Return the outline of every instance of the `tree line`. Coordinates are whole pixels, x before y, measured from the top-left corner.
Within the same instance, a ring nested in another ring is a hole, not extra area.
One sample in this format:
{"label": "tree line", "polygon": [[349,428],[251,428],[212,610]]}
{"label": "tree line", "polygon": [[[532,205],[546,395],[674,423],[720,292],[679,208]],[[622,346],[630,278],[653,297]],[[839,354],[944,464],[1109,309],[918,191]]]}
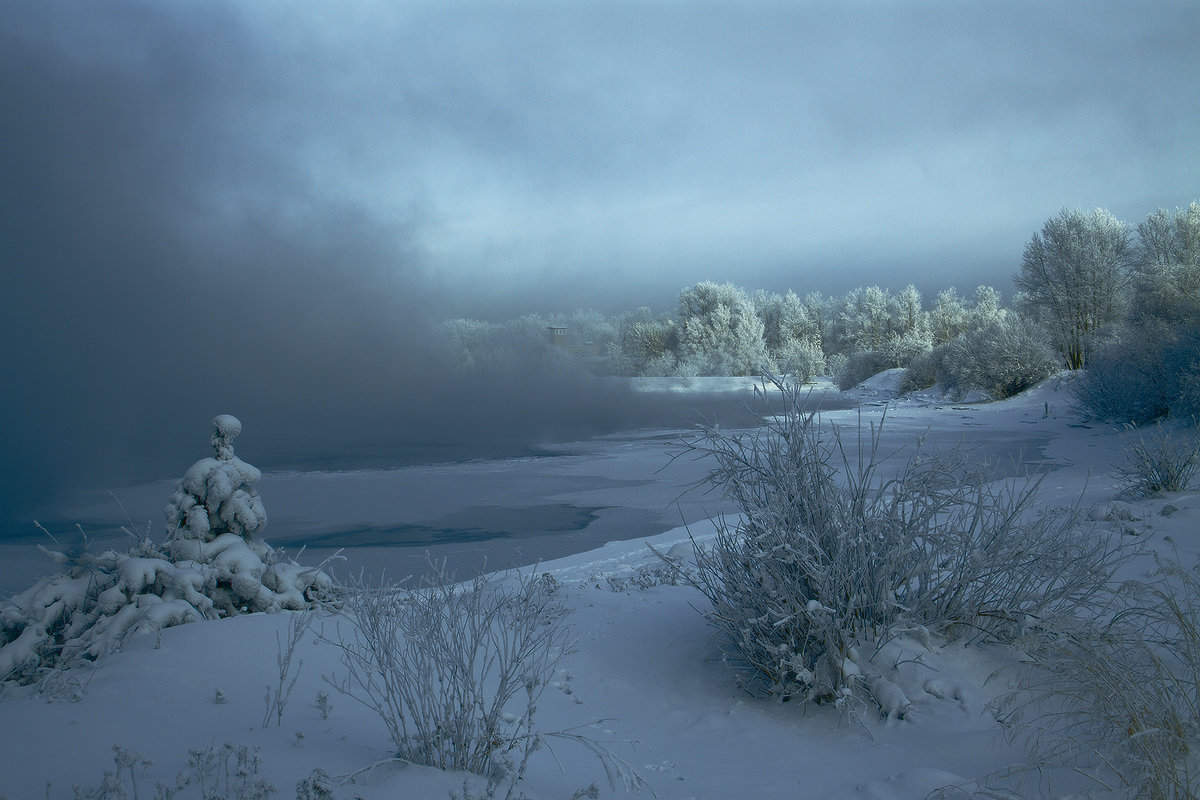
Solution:
{"label": "tree line", "polygon": [[[1174,412],[1193,415],[1200,411],[1200,202],[1185,209],[1156,211],[1134,229],[1105,210],[1064,210],[1044,223],[1025,246],[1014,282],[1019,291],[1006,306],[999,291],[988,285],[961,296],[955,287],[942,290],[928,303],[912,283],[897,292],[876,285],[855,288],[840,296],[750,291],[731,283],[704,281],[681,290],[674,312],[655,315],[647,307],[611,316],[585,309],[569,314],[530,314],[504,323],[454,318],[441,324],[451,360],[462,370],[476,372],[504,371],[533,358],[552,363],[583,354],[596,369],[627,376],[734,376],[784,372],[802,381],[828,373],[844,389],[886,368],[906,368],[906,391],[940,384],[953,393],[983,388],[997,398],[1013,395],[1060,369],[1087,370],[1079,396],[1095,413],[1140,422]],[[565,348],[548,346],[550,327],[565,329]]]}

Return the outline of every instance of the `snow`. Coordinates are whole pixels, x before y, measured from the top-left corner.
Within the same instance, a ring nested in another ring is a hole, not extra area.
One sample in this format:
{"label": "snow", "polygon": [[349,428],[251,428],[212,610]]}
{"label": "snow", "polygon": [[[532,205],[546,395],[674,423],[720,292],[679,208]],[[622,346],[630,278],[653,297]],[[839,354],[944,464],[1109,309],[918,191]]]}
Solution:
{"label": "snow", "polygon": [[[918,632],[891,643],[871,661],[879,674],[868,675],[885,713],[758,700],[737,689],[699,612],[704,598],[690,586],[662,584],[661,561],[647,545],[686,565],[692,538],[702,543],[716,532],[703,517],[725,509],[710,495],[679,511],[671,503],[703,467],[676,463],[677,472],[655,473],[666,461],[662,432],[645,432],[574,444],[553,458],[349,473],[267,474],[258,485],[285,540],[291,523],[306,537],[357,525],[441,518],[465,508],[512,508],[524,502],[610,508],[594,522],[606,536],[630,523],[654,534],[598,543],[580,531],[526,538],[526,546],[551,555],[537,568],[557,579],[579,645],[563,662],[562,691],[546,692],[536,722],[544,731],[578,726],[634,765],[663,800],[694,798],[920,798],[939,787],[972,783],[1023,761],[1027,752],[1004,739],[986,704],[1009,686],[1003,668],[1018,655],[1001,648],[930,642]],[[188,750],[226,743],[259,748],[262,775],[287,799],[315,767],[341,777],[388,757],[386,730],[371,712],[333,691],[323,678],[341,671],[335,648],[306,636],[295,654],[303,661],[280,727],[263,727],[263,688],[278,684],[276,637],[286,642],[293,611],[202,621],[134,637],[94,668],[74,671],[56,700],[11,689],[0,705],[0,797],[35,798],[71,798],[73,785],[96,786],[112,764],[114,743],[152,760],[140,782],[143,796],[151,796],[155,780],[170,783],[187,766]],[[1200,492],[1137,499],[1123,495],[1113,468],[1130,433],[1078,417],[1065,390],[1070,375],[1055,376],[1019,397],[996,403],[950,403],[930,392],[914,398],[884,397],[890,384],[884,375],[859,410],[826,412],[825,421],[847,427],[885,420],[886,443],[900,447],[924,434],[927,444],[965,444],[1046,469],[1041,495],[1048,504],[1080,503],[1095,525],[1136,537],[1157,553],[1178,551],[1184,564],[1194,564],[1200,549]],[[522,790],[531,798],[563,798],[597,780],[603,797],[625,796],[604,783],[601,768],[587,753],[564,742],[549,752],[535,754]],[[444,798],[461,789],[464,777],[418,766],[383,765],[334,790],[337,798]],[[231,578],[254,564],[218,539],[202,545]],[[157,566],[130,559],[110,592],[160,579]],[[377,567],[389,548],[348,549],[348,568]],[[338,618],[330,613],[316,619],[313,630],[332,633]],[[332,709],[324,719],[317,694],[326,692]],[[24,557],[5,559],[6,569],[26,569]],[[578,552],[555,552],[560,537]],[[687,513],[687,527],[664,521]],[[338,499],[357,498],[362,505],[336,506]],[[1148,561],[1130,566],[1131,574],[1144,574]],[[418,512],[398,509],[412,496]],[[67,585],[43,588],[71,595]],[[1083,789],[1066,783],[1061,793]]]}
{"label": "snow", "polygon": [[883,399],[891,399],[896,397],[899,393],[906,376],[907,370],[900,368],[893,368],[879,373],[863,381],[847,393],[852,396],[860,398]]}

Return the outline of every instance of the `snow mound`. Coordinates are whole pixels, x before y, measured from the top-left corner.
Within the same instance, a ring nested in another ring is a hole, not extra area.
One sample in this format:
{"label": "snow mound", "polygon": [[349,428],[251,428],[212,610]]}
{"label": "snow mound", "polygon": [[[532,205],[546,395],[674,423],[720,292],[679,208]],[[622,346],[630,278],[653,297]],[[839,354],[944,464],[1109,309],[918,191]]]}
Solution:
{"label": "snow mound", "polygon": [[843,394],[862,400],[887,400],[898,396],[908,371],[903,368],[892,368],[876,374],[863,381]]}

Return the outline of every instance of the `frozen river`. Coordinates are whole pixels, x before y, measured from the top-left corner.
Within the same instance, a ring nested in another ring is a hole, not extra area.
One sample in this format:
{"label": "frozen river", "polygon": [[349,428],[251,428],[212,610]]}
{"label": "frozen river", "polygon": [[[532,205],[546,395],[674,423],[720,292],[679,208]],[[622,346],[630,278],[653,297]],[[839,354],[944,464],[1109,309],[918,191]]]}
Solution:
{"label": "frozen river", "polygon": [[[745,407],[753,398],[754,379],[696,379],[685,381],[647,381],[653,414],[643,415],[640,427],[574,442],[535,443],[504,436],[503,430],[485,439],[449,436],[412,445],[383,442],[317,458],[302,455],[285,458],[286,468],[266,469],[257,487],[270,518],[263,537],[293,554],[305,546],[302,563],[318,562],[342,548],[348,558],[342,568],[401,576],[424,569],[427,551],[460,575],[551,558],[600,546],[606,542],[654,534],[721,511],[716,495],[685,495],[686,490],[704,475],[705,465],[686,461],[670,462],[671,445],[690,424],[705,418],[729,427],[751,422]],[[38,519],[66,546],[80,543],[77,523],[92,542],[92,550],[124,546],[128,538],[120,526],[148,527],[154,539],[163,536],[163,507],[187,464],[181,464],[178,473],[135,486],[102,486],[64,499],[61,505],[39,512]],[[19,590],[52,566],[35,545],[53,543],[31,526],[28,532],[0,543],[0,597]],[[239,457],[263,467],[248,438],[237,444]],[[828,391],[824,407],[847,407],[849,402]]]}
{"label": "frozen river", "polygon": [[[294,555],[303,547],[302,563],[318,563],[342,549],[345,559],[334,568],[396,578],[424,572],[427,553],[460,576],[588,551],[609,542],[649,536],[733,509],[716,492],[697,490],[710,464],[687,457],[672,459],[684,427],[624,431],[582,441],[521,448],[523,455],[381,468],[358,468],[352,463],[265,473],[258,487],[270,519],[264,538]],[[148,524],[156,539],[162,535],[162,510],[178,476],[113,491],[121,505],[102,493],[76,499],[50,528],[57,533],[71,530],[70,520],[83,520],[96,548],[121,544],[125,512],[138,527]],[[973,408],[964,406],[960,423],[929,432],[933,444],[965,442],[985,456],[1000,456],[1006,471],[1019,460],[1037,464],[1044,440],[1032,432],[1027,437],[972,422]],[[731,426],[749,421],[742,408],[751,398],[749,382],[712,384],[706,392],[679,392],[680,407]],[[37,538],[2,546],[5,567],[0,573],[0,596],[23,588],[50,563],[33,546]],[[890,410],[884,451],[909,447],[928,425],[923,413],[900,408]],[[826,384],[813,398],[822,398],[828,417],[853,425],[855,399],[843,397]],[[244,459],[254,464],[254,453],[238,451]],[[871,414],[880,410],[860,396]]]}

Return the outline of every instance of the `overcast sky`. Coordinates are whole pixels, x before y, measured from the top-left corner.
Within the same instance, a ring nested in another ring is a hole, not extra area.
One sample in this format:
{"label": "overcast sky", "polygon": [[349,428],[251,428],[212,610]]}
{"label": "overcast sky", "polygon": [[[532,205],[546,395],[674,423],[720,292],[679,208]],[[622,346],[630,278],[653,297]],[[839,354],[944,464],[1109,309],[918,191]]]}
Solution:
{"label": "overcast sky", "polygon": [[710,278],[754,288],[840,293],[859,284],[937,288],[992,283],[1008,293],[1024,241],[1062,207],[1106,207],[1129,222],[1200,198],[1200,6],[1193,2],[553,2],[537,3],[7,0],[0,15],[0,241],[3,250],[4,491],[8,515],[68,483],[147,473],[177,462],[165,438],[194,420],[201,446],[214,412],[257,416],[275,448],[323,435],[332,447],[407,417],[433,432],[452,418],[428,412],[448,405],[423,358],[425,321],[448,316],[494,316],[585,307],[669,310],[680,287]]}

